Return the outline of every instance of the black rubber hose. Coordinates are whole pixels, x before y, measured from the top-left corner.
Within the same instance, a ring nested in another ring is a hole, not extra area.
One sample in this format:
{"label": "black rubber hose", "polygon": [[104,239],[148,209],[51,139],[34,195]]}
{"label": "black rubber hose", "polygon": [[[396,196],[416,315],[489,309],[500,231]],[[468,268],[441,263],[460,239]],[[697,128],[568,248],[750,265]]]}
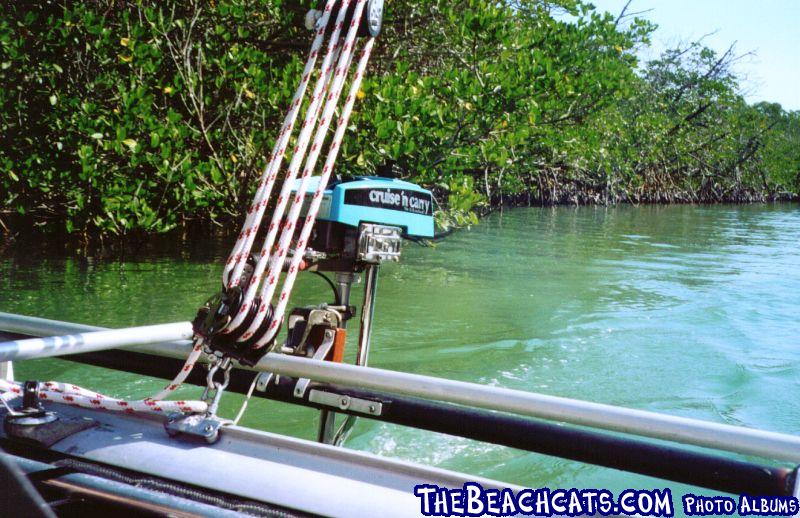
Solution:
{"label": "black rubber hose", "polygon": [[341,305],[341,296],[339,290],[333,281],[328,277],[322,273],[315,270],[310,272],[317,275],[325,280],[331,288],[334,294],[335,305],[337,306]]}

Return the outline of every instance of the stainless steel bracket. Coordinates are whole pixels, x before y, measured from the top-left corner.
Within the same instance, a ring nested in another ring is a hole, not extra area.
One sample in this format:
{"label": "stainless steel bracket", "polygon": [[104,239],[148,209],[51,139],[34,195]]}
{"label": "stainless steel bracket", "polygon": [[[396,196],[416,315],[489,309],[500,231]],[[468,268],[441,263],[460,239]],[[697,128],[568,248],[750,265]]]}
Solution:
{"label": "stainless steel bracket", "polygon": [[270,382],[274,376],[274,374],[270,372],[261,372],[258,376],[256,383],[256,389],[260,392],[265,392]]}
{"label": "stainless steel bracket", "polygon": [[375,401],[314,389],[309,392],[309,401],[318,404],[342,410],[347,410],[368,415],[379,416],[382,414],[382,403]]}
{"label": "stainless steel bracket", "polygon": [[[316,350],[312,358],[315,360],[323,360],[328,355],[334,344],[335,340],[335,331],[331,329],[327,329],[324,336],[324,340]],[[300,398],[304,397],[306,391],[311,380],[307,378],[301,378],[296,383],[294,391],[294,396]]]}
{"label": "stainless steel bracket", "polygon": [[204,414],[196,414],[186,415],[179,413],[169,414],[164,426],[169,437],[175,437],[182,434],[190,436],[202,438],[211,445],[219,439],[219,431],[224,425],[232,423],[230,421],[208,416]]}
{"label": "stainless steel bracket", "polygon": [[385,261],[399,261],[401,253],[402,241],[402,230],[398,227],[367,223],[361,223],[359,230],[358,253],[358,259],[367,263],[378,264]]}

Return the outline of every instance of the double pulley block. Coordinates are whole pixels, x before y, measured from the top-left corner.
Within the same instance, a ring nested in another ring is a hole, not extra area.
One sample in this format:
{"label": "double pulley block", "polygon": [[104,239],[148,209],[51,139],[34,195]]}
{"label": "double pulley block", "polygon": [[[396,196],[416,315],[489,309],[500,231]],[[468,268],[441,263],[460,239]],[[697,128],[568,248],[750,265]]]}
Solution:
{"label": "double pulley block", "polygon": [[[227,287],[223,286],[222,290],[210,298],[199,310],[193,322],[194,335],[204,338],[207,347],[223,356],[231,357],[244,365],[253,366],[271,348],[272,343],[262,347],[256,347],[257,342],[266,335],[272,322],[273,306],[257,296],[246,309],[247,315],[237,329],[227,333],[225,331],[229,323],[242,309],[244,301],[244,289],[250,284],[255,267],[255,260],[251,255],[247,260],[239,285]],[[241,339],[254,321],[259,312],[266,312],[265,317],[259,327],[245,341]]]}
{"label": "double pulley block", "polygon": [[[203,338],[207,348],[218,356],[232,358],[243,365],[254,366],[264,354],[275,348],[275,338],[261,348],[255,345],[269,332],[274,311],[272,304],[266,304],[257,296],[247,308],[247,316],[237,328],[226,333],[227,326],[242,309],[244,293],[242,288],[249,285],[253,270],[254,262],[250,257],[239,285],[223,289],[208,300],[199,310],[193,322],[193,328],[196,335]],[[287,338],[280,348],[280,352],[299,356],[337,361],[342,361],[344,348],[344,324],[355,315],[355,306],[339,303],[338,290],[336,300],[330,304],[326,303],[293,309],[287,319],[288,327]],[[266,314],[263,321],[247,339],[241,339],[263,307]],[[311,267],[316,270],[316,265]]]}

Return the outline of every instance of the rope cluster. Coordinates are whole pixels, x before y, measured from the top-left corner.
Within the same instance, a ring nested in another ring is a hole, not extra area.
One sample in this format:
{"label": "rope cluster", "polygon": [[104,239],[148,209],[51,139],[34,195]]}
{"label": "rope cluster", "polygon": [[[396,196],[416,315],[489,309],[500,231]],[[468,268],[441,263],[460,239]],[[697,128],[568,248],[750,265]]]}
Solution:
{"label": "rope cluster", "polygon": [[[280,325],[318,213],[323,194],[333,169],[374,43],[374,37],[369,37],[361,49],[356,68],[330,144],[317,188],[312,197],[298,239],[293,242],[310,179],[321,153],[355,55],[356,39],[366,0],[356,0],[346,35],[341,37],[353,0],[328,0],[317,24],[316,34],[303,75],[260,183],[244,224],[223,271],[223,284],[230,289],[239,285],[244,292],[238,311],[222,332],[226,334],[234,332],[247,320],[250,324],[238,338],[239,342],[248,341],[260,329],[266,318],[270,317],[268,330],[257,339],[252,347],[259,350],[272,342]],[[291,135],[322,44],[328,29],[331,13],[338,2],[338,12],[292,155],[260,252],[247,286],[240,286],[245,266],[261,224],[266,207],[286,153],[287,143]],[[268,315],[287,256],[292,249],[292,257],[272,314]],[[255,302],[259,308],[254,318],[247,318]],[[299,185],[294,189],[302,165]]]}

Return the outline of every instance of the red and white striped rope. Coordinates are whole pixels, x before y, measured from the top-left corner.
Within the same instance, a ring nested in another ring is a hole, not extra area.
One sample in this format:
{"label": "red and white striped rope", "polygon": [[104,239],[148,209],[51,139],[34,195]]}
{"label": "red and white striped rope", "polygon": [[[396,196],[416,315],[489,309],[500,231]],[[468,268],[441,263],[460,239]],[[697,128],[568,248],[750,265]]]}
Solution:
{"label": "red and white striped rope", "polygon": [[200,357],[202,353],[203,339],[196,339],[194,343],[193,348],[182,368],[175,378],[158,393],[147,399],[158,400],[162,400],[167,397],[173,392],[179,388],[188,376],[193,368],[196,362]]}
{"label": "red and white striped rope", "polygon": [[[330,81],[332,77],[334,63],[341,50],[339,44],[341,31],[344,25],[345,13],[350,0],[344,0],[335,24],[328,47],[328,51],[323,61],[319,78],[315,86],[306,114],[281,191],[278,197],[269,227],[249,285],[246,290],[239,310],[232,321],[226,326],[224,332],[229,333],[236,329],[246,317],[255,296],[268,262],[268,257],[274,243],[286,205],[291,196],[291,187],[297,175],[307,150],[312,132],[317,122],[322,106],[322,102],[330,88]],[[265,312],[268,304],[262,304],[260,311]],[[266,206],[267,200],[261,202]]]}
{"label": "red and white striped rope", "polygon": [[[164,401],[163,399],[179,388],[189,374],[202,353],[202,340],[196,340],[192,350],[181,370],[172,382],[154,396],[141,400],[125,400],[106,396],[75,385],[50,381],[40,385],[40,399],[87,408],[131,413],[135,412],[166,413],[178,412],[193,413],[205,413],[208,407],[207,402],[199,401]],[[20,396],[22,391],[17,383],[0,379],[0,391],[4,392],[0,398],[7,402]]]}
{"label": "red and white striped rope", "polygon": [[[159,414],[180,412],[185,413],[205,413],[208,406],[206,402],[200,401],[160,401],[152,399],[136,400],[129,401],[110,397],[91,391],[75,385],[51,381],[40,384],[39,397],[42,400],[99,410],[130,413],[154,413]],[[0,389],[3,393],[1,397],[5,403],[22,396],[22,387],[17,383],[5,380],[0,380]]]}
{"label": "red and white striped rope", "polygon": [[[322,45],[332,9],[337,0],[327,0],[323,13],[304,68],[300,83],[293,97],[292,102],[283,122],[281,131],[272,151],[270,160],[261,177],[253,203],[250,207],[244,224],[226,264],[223,273],[223,284],[230,287],[238,284],[253,242],[259,229],[260,223],[284,156],[288,142],[290,137],[315,65],[319,50]],[[340,13],[340,19],[343,14],[343,9]]]}
{"label": "red and white striped rope", "polygon": [[[290,211],[283,226],[278,246],[269,259],[269,271],[266,278],[262,284],[261,293],[262,306],[252,323],[239,339],[240,342],[249,339],[261,325],[266,315],[266,309],[275,292],[278,280],[283,269],[284,261],[292,241],[305,197],[305,192],[327,136],[327,131],[334,116],[347,74],[351,66],[356,37],[366,0],[357,0],[355,8],[344,44],[342,48],[323,112],[314,136],[314,140],[306,160],[300,183],[296,188]],[[284,314],[275,312],[268,332],[255,346],[260,347],[267,343],[266,337],[273,337]],[[284,300],[288,298],[291,286],[281,292],[278,305],[285,306]],[[294,248],[305,250],[305,242],[298,241]],[[292,190],[295,186],[288,183],[288,178],[283,190]],[[323,175],[328,178],[332,166],[327,166],[328,170],[323,169]],[[330,149],[338,149],[339,145],[334,139]],[[297,273],[289,271],[286,278]],[[316,217],[315,213],[311,219],[312,224]]]}
{"label": "red and white striped rope", "polygon": [[[321,100],[326,97],[329,88],[333,70],[333,61],[324,70],[323,76],[325,83],[324,87],[319,94],[312,97],[313,111],[309,110],[307,119],[304,123],[294,150],[294,154],[286,174],[283,185],[276,201],[276,206],[252,276],[244,295],[243,302],[237,314],[223,332],[228,333],[238,328],[247,315],[249,308],[255,297],[268,262],[268,257],[274,244],[277,233],[281,226],[281,219],[291,196],[291,186],[296,178],[309,144],[311,135],[323,106]],[[339,53],[338,46],[333,59],[335,60]],[[266,304],[261,310],[266,311]]]}
{"label": "red and white striped rope", "polygon": [[[277,323],[282,320],[292,288],[300,267],[314,223],[318,214],[322,199],[322,195],[327,186],[330,176],[333,171],[338,154],[348,123],[374,43],[374,38],[370,38],[364,46],[344,107],[337,123],[337,128],[333,138],[319,182],[306,214],[304,226],[297,241],[284,283],[283,288],[273,315],[268,333],[256,343],[256,347],[263,347],[273,339],[278,329]],[[304,192],[304,188],[300,187],[299,192]]]}

